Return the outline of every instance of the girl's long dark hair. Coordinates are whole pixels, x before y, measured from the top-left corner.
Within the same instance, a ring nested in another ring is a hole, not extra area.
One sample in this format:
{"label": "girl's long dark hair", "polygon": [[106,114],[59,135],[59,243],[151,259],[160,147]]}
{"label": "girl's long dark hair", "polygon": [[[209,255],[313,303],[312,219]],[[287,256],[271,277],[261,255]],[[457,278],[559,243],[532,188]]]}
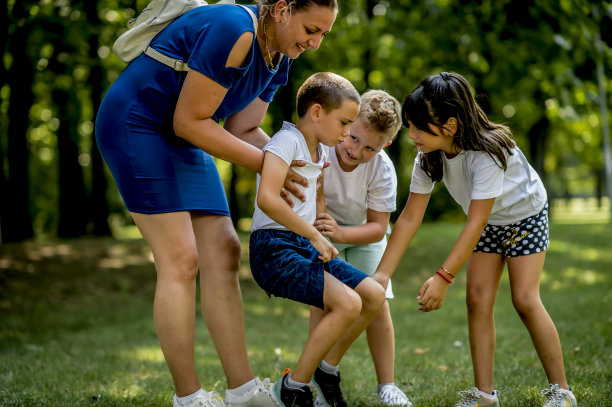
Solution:
{"label": "girl's long dark hair", "polygon": [[[402,119],[405,126],[409,126],[409,122],[418,129],[433,134],[428,124],[442,128],[449,118],[454,117],[457,121],[457,129],[453,138],[453,143],[463,150],[483,151],[489,154],[502,169],[507,170],[507,161],[505,153],[512,154],[511,149],[516,146],[511,137],[511,131],[507,126],[490,122],[475,100],[469,84],[464,77],[457,73],[443,73],[425,78],[404,100],[402,108]],[[440,181],[443,176],[443,170],[442,151],[433,151],[429,153],[420,153],[421,168],[435,181]]]}

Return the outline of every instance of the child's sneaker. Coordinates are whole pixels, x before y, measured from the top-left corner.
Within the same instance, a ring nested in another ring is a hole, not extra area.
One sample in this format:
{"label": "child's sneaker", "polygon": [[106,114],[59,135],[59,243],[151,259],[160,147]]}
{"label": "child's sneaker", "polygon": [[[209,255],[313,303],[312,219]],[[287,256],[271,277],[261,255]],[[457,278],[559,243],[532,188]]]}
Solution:
{"label": "child's sneaker", "polygon": [[226,391],[225,399],[227,407],[279,407],[280,403],[274,394],[270,380],[267,378],[262,381],[256,377],[256,386],[252,388],[249,392],[239,397],[233,395],[228,391]]}
{"label": "child's sneaker", "polygon": [[480,393],[478,388],[474,387],[472,389],[465,391],[459,392],[461,399],[454,407],[499,407],[498,391],[494,390],[493,395],[494,396],[490,398]]}
{"label": "child's sneaker", "polygon": [[313,407],[313,397],[309,385],[299,389],[288,388],[286,385],[286,381],[288,377],[288,374],[286,374],[273,385],[273,393],[276,399],[278,400],[281,407]]}
{"label": "child's sneaker", "polygon": [[393,384],[386,384],[378,393],[378,400],[382,405],[391,406],[413,407],[411,403],[408,398],[403,391]]}
{"label": "child's sneaker", "polygon": [[324,372],[319,366],[315,372],[312,381],[313,386],[321,402],[324,407],[347,407],[347,404],[342,394],[340,387],[340,372],[337,375]]}
{"label": "child's sneaker", "polygon": [[181,404],[178,400],[177,396],[174,394],[173,401],[173,407],[226,407],[221,397],[218,392],[212,391],[208,392],[201,390],[192,398],[191,402]]}
{"label": "child's sneaker", "polygon": [[544,397],[546,397],[546,401],[542,407],[577,407],[577,403],[576,399],[571,390],[567,390],[560,388],[558,384],[550,384],[548,388],[542,390],[541,392]]}

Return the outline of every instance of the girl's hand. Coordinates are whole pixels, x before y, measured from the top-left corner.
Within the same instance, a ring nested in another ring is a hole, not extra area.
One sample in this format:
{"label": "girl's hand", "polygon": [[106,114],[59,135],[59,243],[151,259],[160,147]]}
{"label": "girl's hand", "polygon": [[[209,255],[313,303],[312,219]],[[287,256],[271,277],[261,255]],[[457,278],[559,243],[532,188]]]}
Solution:
{"label": "girl's hand", "polygon": [[318,214],[316,219],[314,223],[315,228],[324,236],[329,238],[333,242],[340,242],[341,238],[340,233],[341,233],[340,228],[335,220],[327,213],[323,212]]}
{"label": "girl's hand", "polygon": [[318,232],[315,237],[309,240],[313,246],[319,253],[318,258],[322,260],[323,262],[327,262],[333,258],[337,257],[339,253],[335,247],[324,237]]}
{"label": "girl's hand", "polygon": [[449,284],[437,275],[434,275],[424,283],[419,292],[417,299],[420,305],[418,309],[424,312],[427,312],[441,308],[447,292]]}

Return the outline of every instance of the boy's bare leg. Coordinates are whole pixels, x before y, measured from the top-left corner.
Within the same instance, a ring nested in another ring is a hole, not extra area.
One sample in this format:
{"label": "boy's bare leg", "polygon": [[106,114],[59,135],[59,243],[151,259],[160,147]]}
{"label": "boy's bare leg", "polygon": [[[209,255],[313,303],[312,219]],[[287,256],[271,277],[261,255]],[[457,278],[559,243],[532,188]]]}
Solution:
{"label": "boy's bare leg", "polygon": [[362,307],[361,298],[357,293],[328,273],[324,273],[325,278],[324,295],[324,302],[326,310],[317,323],[312,326],[307,342],[295,368],[292,374],[292,379],[299,382],[308,383],[322,359],[351,325],[360,315]]}
{"label": "boy's bare leg", "polygon": [[362,301],[362,306],[360,315],[344,333],[325,356],[325,361],[333,365],[338,365],[343,356],[352,344],[366,328],[379,311],[385,300],[385,292],[381,285],[369,277],[367,277],[355,288],[355,292],[359,295]]}

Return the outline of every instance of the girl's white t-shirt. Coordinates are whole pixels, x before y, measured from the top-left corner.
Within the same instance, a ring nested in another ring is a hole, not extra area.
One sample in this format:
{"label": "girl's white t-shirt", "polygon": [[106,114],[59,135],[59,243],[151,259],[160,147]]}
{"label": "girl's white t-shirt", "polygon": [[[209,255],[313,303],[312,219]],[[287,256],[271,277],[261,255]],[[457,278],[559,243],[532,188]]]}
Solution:
{"label": "girl's white t-shirt", "polygon": [[[506,152],[507,162],[507,171],[503,170],[487,152],[478,151],[462,150],[458,155],[450,159],[442,153],[443,161],[443,181],[450,194],[467,215],[471,200],[496,198],[488,223],[494,225],[505,225],[517,222],[540,212],[545,206],[547,199],[546,191],[542,182],[536,171],[532,168],[519,148],[514,147],[511,155]],[[420,154],[417,154],[412,175],[410,191],[415,193],[428,194],[433,190],[434,182],[420,167]]]}
{"label": "girl's white t-shirt", "polygon": [[345,172],[339,165],[335,147],[327,147],[331,165],[324,170],[324,193],[327,204],[327,211],[339,225],[348,226],[354,226],[364,224],[367,219],[367,210],[371,209],[380,212],[392,212],[396,210],[397,176],[392,162],[385,152],[381,151],[368,162],[360,164],[350,172]]}
{"label": "girl's white t-shirt", "polygon": [[[294,204],[292,209],[303,219],[312,225],[316,218],[316,182],[327,159],[327,148],[321,144],[317,145],[319,162],[313,162],[305,140],[301,132],[292,123],[284,122],[281,128],[263,148],[264,152],[268,151],[279,157],[290,166],[293,160],[301,160],[306,161],[306,165],[302,167],[290,167],[293,171],[307,179],[309,186],[306,188],[296,184],[300,188],[306,199],[304,203],[289,192]],[[265,229],[288,230],[288,229],[270,218],[255,205],[251,230]],[[261,180],[261,176],[257,174],[257,191]]]}

